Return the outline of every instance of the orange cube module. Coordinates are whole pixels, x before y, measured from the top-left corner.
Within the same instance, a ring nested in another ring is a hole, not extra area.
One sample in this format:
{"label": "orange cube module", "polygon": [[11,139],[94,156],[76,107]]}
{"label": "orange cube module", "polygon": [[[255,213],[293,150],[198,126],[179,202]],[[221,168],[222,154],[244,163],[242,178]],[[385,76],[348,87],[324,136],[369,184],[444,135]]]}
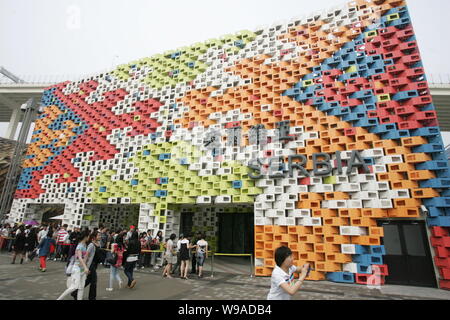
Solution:
{"label": "orange cube module", "polygon": [[429,161],[432,161],[432,159],[431,155],[423,153],[415,153],[411,154],[407,154],[405,157],[405,161],[408,163],[413,163],[413,164],[417,163],[421,163]]}
{"label": "orange cube module", "polygon": [[325,243],[345,244],[349,244],[351,240],[350,236],[334,235],[330,236],[325,236],[325,240],[324,238]]}
{"label": "orange cube module", "polygon": [[329,272],[335,272],[342,271],[342,267],[340,263],[330,262],[323,262],[321,261],[316,263],[316,269],[314,269],[318,271]]}
{"label": "orange cube module", "polygon": [[324,236],[328,236],[339,235],[340,233],[339,226],[334,226],[324,225],[323,228],[323,232]]}
{"label": "orange cube module", "polygon": [[409,179],[414,181],[421,180],[428,180],[436,178],[436,174],[430,171],[426,170],[421,170],[417,171],[412,171],[408,172],[408,175]]}
{"label": "orange cube module", "polygon": [[332,218],[325,218],[323,219],[324,225],[335,226],[339,226],[348,225],[349,221],[349,219],[345,217],[336,217]]}
{"label": "orange cube module", "polygon": [[346,200],[350,199],[350,195],[348,193],[342,192],[327,192],[329,193],[325,193],[325,199],[328,200]]}
{"label": "orange cube module", "polygon": [[381,218],[389,217],[388,216],[388,210],[386,209],[372,209],[366,208],[361,210],[362,214],[362,217]]}
{"label": "orange cube module", "polygon": [[414,181],[390,181],[390,182],[392,189],[410,189],[417,188],[419,187],[419,183]]}
{"label": "orange cube module", "polygon": [[377,222],[375,219],[364,217],[360,217],[356,218],[352,218],[351,221],[351,225],[358,226],[366,227],[377,226]]}
{"label": "orange cube module", "polygon": [[348,217],[352,218],[361,217],[361,209],[355,209],[351,208],[353,209],[338,209],[339,215],[339,217]]}
{"label": "orange cube module", "polygon": [[340,253],[327,253],[326,256],[326,260],[329,261],[337,263],[348,263],[352,262],[352,258],[351,255],[348,255]]}
{"label": "orange cube module", "polygon": [[370,227],[369,228],[369,235],[372,236],[376,237],[378,236],[383,237],[384,235],[384,231],[383,227],[376,227],[372,226]]}
{"label": "orange cube module", "polygon": [[396,147],[399,145],[394,141],[396,140],[381,140],[377,141],[374,141],[374,148],[389,148]]}
{"label": "orange cube module", "polygon": [[321,203],[322,202],[318,201],[302,200],[297,203],[297,208],[300,209],[316,209],[321,207]]}
{"label": "orange cube module", "polygon": [[338,211],[335,209],[325,209],[321,208],[323,209],[318,209],[312,210],[312,216],[315,217],[330,218],[339,216],[338,215]]}
{"label": "orange cube module", "polygon": [[401,208],[389,209],[388,212],[389,217],[407,218],[409,217],[413,218],[418,217],[420,217],[420,209],[418,208],[413,208],[399,207]]}
{"label": "orange cube module", "polygon": [[374,245],[379,245],[381,244],[380,237],[372,236],[352,236],[351,243],[354,244],[371,246]]}
{"label": "orange cube module", "polygon": [[288,232],[288,227],[286,226],[274,226],[274,232],[275,236],[278,234],[286,234],[287,236]]}
{"label": "orange cube module", "polygon": [[412,197],[415,198],[429,198],[438,197],[440,196],[438,192],[434,189],[430,188],[425,188],[423,189],[413,189],[412,192]]}
{"label": "orange cube module", "polygon": [[422,205],[422,201],[419,199],[395,199],[393,200],[394,206],[394,208],[407,207],[412,208],[416,207],[417,208],[421,206]]}
{"label": "orange cube module", "polygon": [[429,143],[428,142],[427,139],[423,138],[425,137],[421,137],[417,136],[419,137],[413,137],[401,138],[402,145],[406,147],[414,147]]}

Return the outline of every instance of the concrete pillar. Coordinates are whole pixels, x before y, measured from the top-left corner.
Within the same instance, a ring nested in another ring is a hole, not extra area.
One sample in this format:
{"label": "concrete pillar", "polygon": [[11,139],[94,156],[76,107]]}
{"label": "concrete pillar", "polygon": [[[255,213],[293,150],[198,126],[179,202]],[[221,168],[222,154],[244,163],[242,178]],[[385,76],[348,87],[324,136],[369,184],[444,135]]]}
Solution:
{"label": "concrete pillar", "polygon": [[21,109],[19,108],[15,108],[12,113],[8,127],[5,138],[9,139],[14,140],[20,118],[21,113]]}

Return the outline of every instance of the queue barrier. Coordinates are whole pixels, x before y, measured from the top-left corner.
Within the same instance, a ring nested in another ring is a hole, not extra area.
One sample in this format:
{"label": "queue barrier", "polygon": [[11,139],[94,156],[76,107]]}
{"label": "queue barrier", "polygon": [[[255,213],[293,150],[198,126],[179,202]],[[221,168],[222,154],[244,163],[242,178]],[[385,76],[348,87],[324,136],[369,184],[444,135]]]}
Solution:
{"label": "queue barrier", "polygon": [[250,271],[250,277],[254,277],[254,268],[253,264],[254,262],[253,258],[253,254],[237,254],[219,253],[212,253],[211,273],[211,278],[214,277],[214,257],[217,256],[226,256],[245,257],[250,257],[251,262],[250,265],[251,270]]}

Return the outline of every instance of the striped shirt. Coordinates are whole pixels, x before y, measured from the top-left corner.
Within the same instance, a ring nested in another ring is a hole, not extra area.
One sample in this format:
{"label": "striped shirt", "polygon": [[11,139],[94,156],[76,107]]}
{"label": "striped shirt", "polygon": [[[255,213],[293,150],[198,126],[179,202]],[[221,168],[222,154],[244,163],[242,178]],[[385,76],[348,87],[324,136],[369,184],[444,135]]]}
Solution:
{"label": "striped shirt", "polygon": [[64,229],[62,229],[58,231],[57,236],[57,243],[60,244],[64,243],[65,238],[68,234],[68,232]]}

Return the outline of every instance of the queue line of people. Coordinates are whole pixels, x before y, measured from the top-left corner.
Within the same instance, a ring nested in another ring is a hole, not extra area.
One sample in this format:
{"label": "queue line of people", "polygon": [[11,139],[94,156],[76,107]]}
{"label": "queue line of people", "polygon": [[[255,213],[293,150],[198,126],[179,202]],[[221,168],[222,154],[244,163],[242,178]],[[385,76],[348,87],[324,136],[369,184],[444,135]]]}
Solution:
{"label": "queue line of people", "polygon": [[93,230],[75,228],[69,231],[68,226],[43,225],[39,228],[21,225],[7,226],[0,226],[0,234],[3,238],[9,240],[4,245],[8,251],[13,251],[13,259],[11,263],[15,263],[17,255],[21,257],[20,263],[32,261],[35,256],[39,256],[39,269],[42,273],[47,271],[47,260],[66,262],[67,288],[57,299],[61,300],[70,295],[76,300],[82,300],[85,287],[89,286],[89,300],[96,300],[97,290],[97,268],[100,264],[110,269],[109,284],[107,291],[112,292],[116,281],[119,289],[124,287],[124,282],[120,276],[119,270],[123,268],[127,282],[126,287],[130,289],[135,288],[137,282],[134,278],[134,271],[140,268],[150,267],[154,273],[163,266],[163,277],[172,278],[178,269],[180,278],[188,279],[189,260],[193,261],[191,273],[198,273],[199,278],[203,277],[203,264],[208,255],[208,244],[201,233],[197,233],[196,239],[191,240],[191,235],[180,235],[179,239],[174,233],[165,242],[160,230],[153,239],[150,230],[139,234],[135,227],[131,226],[128,230],[119,230],[112,232],[102,226]]}

